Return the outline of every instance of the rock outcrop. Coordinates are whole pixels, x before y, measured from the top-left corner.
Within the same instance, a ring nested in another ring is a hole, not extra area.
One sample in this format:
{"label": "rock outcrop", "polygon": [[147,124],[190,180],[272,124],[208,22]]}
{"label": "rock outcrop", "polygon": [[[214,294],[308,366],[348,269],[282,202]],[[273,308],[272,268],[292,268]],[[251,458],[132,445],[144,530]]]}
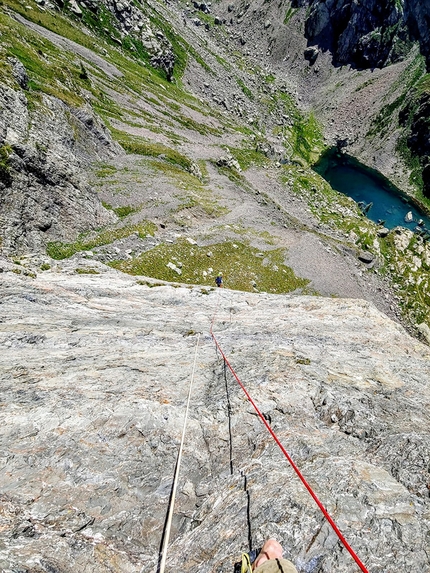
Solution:
{"label": "rock outcrop", "polygon": [[115,219],[112,213],[103,208],[101,202],[88,183],[86,171],[92,161],[108,158],[124,151],[113,142],[109,133],[90,108],[72,108],[53,96],[43,95],[40,102],[30,106],[25,88],[26,79],[25,68],[19,61],[14,61],[13,70],[21,89],[3,84],[0,88],[0,234],[3,252],[7,254],[43,250],[48,241],[60,240],[73,241],[79,232],[99,227]]}
{"label": "rock outcrop", "polygon": [[[152,13],[148,4],[145,8],[127,0],[106,0],[96,3],[92,0],[83,0],[79,3],[77,2],[65,4],[62,0],[54,0],[59,8],[67,12],[71,12],[82,20],[99,35],[105,35],[113,42],[120,45],[125,42],[132,45],[132,51],[139,52],[140,56],[144,55],[154,67],[158,68],[164,72],[168,80],[172,80],[174,64],[176,60],[172,45],[163,30],[159,21],[158,25],[149,17]],[[109,22],[109,29],[100,25],[102,21]]]}
{"label": "rock outcrop", "polygon": [[407,144],[413,155],[419,158],[422,168],[423,190],[424,195],[430,198],[430,139],[429,135],[430,115],[430,93],[426,91],[419,94],[414,90],[409,96],[406,105],[402,110],[399,117],[400,123],[408,132]]}
{"label": "rock outcrop", "polygon": [[66,572],[80,570],[130,572],[155,571],[172,481],[196,344],[196,333],[200,333],[193,393],[167,568],[194,573],[229,572],[250,538],[257,547],[268,535],[277,537],[300,572],[352,572],[354,565],[225,368],[209,335],[211,320],[221,345],[264,415],[370,571],[429,571],[428,536],[430,521],[429,484],[429,350],[368,303],[359,301],[257,294],[169,286],[121,275],[97,263],[74,272],[84,262],[73,259],[33,279],[15,275],[2,264],[1,299],[0,376],[2,388],[0,567],[3,571]]}
{"label": "rock outcrop", "polygon": [[309,0],[309,12],[306,19],[305,32],[310,44],[316,43],[324,50],[330,50],[333,54],[333,60],[336,65],[350,64],[355,67],[367,69],[389,65],[405,57],[414,41],[419,42],[422,52],[428,60],[430,56],[430,34],[426,22],[430,14],[430,9],[426,3],[419,0],[400,3],[394,0],[383,3],[373,0],[366,0],[360,3],[347,0]]}

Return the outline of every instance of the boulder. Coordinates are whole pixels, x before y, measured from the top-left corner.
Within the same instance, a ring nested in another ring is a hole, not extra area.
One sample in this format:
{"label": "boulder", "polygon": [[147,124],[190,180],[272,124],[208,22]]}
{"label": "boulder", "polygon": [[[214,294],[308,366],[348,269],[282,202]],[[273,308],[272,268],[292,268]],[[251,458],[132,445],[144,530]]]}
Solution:
{"label": "boulder", "polygon": [[28,88],[28,75],[26,69],[19,59],[15,58],[9,58],[9,62],[13,65],[12,66],[13,75],[18,84],[22,89],[27,90]]}
{"label": "boulder", "polygon": [[378,229],[377,233],[379,237],[383,238],[387,236],[388,236],[389,232],[390,232],[388,228],[384,227],[380,229]]}
{"label": "boulder", "polygon": [[169,262],[165,265],[169,268],[175,272],[179,275],[183,274],[182,273],[182,271],[178,264],[177,265],[173,264],[175,263]]}
{"label": "boulder", "polygon": [[417,327],[418,330],[423,337],[426,342],[430,345],[430,328],[425,322],[418,324]]}
{"label": "boulder", "polygon": [[95,0],[82,0],[82,3],[85,4],[86,7],[95,14],[98,14],[100,7],[97,1]]}
{"label": "boulder", "polygon": [[221,167],[223,167],[234,168],[236,171],[241,172],[242,170],[239,163],[236,159],[231,156],[221,156],[217,161],[217,165]]}
{"label": "boulder", "polygon": [[162,69],[165,73],[168,80],[172,81],[175,62],[175,56],[172,49],[168,49],[151,58],[151,65],[158,68]]}
{"label": "boulder", "polygon": [[304,51],[304,56],[306,60],[308,60],[310,65],[313,65],[318,57],[319,51],[318,47],[314,46],[308,46]]}
{"label": "boulder", "polygon": [[359,253],[358,258],[360,261],[366,264],[369,264],[373,262],[375,257],[374,256],[372,253],[365,251],[363,251]]}
{"label": "boulder", "polygon": [[119,13],[121,13],[125,11],[130,9],[130,7],[128,3],[123,0],[117,0],[114,2],[115,10]]}
{"label": "boulder", "polygon": [[76,0],[70,0],[68,4],[69,9],[75,14],[79,16],[81,16],[83,12]]}

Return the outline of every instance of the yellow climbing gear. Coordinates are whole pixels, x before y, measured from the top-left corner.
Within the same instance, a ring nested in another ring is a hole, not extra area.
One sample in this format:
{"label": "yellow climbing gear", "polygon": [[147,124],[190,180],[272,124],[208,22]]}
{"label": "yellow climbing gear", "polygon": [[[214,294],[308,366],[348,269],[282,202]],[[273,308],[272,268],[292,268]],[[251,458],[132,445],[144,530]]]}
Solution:
{"label": "yellow climbing gear", "polygon": [[249,555],[248,553],[243,553],[242,555],[241,568],[241,573],[252,573],[252,568]]}

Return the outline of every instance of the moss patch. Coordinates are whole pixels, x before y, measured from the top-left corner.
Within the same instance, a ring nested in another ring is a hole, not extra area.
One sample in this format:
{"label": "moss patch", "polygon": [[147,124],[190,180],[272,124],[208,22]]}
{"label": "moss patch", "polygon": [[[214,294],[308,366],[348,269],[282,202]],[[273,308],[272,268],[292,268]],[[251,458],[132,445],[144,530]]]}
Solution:
{"label": "moss patch", "polygon": [[162,158],[166,161],[179,166],[187,171],[191,170],[192,162],[190,159],[176,150],[159,143],[146,140],[144,138],[133,136],[121,131],[113,129],[112,134],[115,138],[127,152],[139,155],[154,157],[164,156]]}
{"label": "moss patch", "polygon": [[253,99],[254,101],[254,95],[252,92],[245,84],[240,78],[238,78],[236,79],[237,83],[246,97],[252,101]]}
{"label": "moss patch", "polygon": [[115,166],[108,164],[100,164],[96,170],[95,175],[100,178],[106,178],[111,176],[115,174],[118,170]]}
{"label": "moss patch", "polygon": [[70,257],[77,252],[90,250],[96,247],[112,243],[116,240],[126,238],[136,231],[142,239],[148,234],[154,234],[156,227],[152,222],[143,222],[138,224],[120,228],[104,229],[98,232],[82,235],[73,243],[51,242],[47,244],[47,254],[52,258],[58,260],[64,259]]}
{"label": "moss patch", "polygon": [[139,211],[139,207],[127,206],[114,207],[108,203],[102,202],[103,205],[106,209],[111,210],[116,213],[117,216],[122,219],[123,218],[127,217],[127,216],[136,212]]}
{"label": "moss patch", "polygon": [[228,213],[229,209],[219,204],[216,197],[210,188],[200,181],[198,177],[186,172],[174,165],[164,162],[152,160],[149,165],[154,169],[162,173],[170,179],[175,187],[180,188],[181,192],[175,195],[180,199],[180,204],[176,211],[178,212],[195,207],[201,208],[205,214],[211,217],[218,217]]}
{"label": "moss patch", "polygon": [[323,147],[323,138],[321,128],[313,114],[298,119],[295,123],[292,132],[293,147],[295,154],[303,158],[310,165],[317,157]]}
{"label": "moss patch", "polygon": [[238,161],[240,166],[242,170],[246,170],[254,165],[261,167],[266,165],[270,163],[270,160],[261,152],[251,148],[246,147],[247,141],[244,141],[244,148],[234,148],[227,145],[227,148],[233,157]]}
{"label": "moss patch", "polygon": [[76,268],[75,271],[78,274],[100,274],[96,269],[92,268]]}
{"label": "moss patch", "polygon": [[[305,288],[309,284],[308,280],[296,277],[292,269],[284,264],[285,252],[282,248],[266,251],[262,258],[258,250],[245,243],[235,243],[228,241],[204,247],[192,245],[184,239],[172,244],[164,244],[144,253],[134,260],[112,262],[111,266],[129,274],[150,276],[160,280],[185,282],[206,285],[214,285],[215,278],[218,272],[222,271],[224,275],[224,285],[228,288],[251,292],[256,290],[274,293],[284,293]],[[170,262],[181,270],[181,275],[167,266]]]}
{"label": "moss patch", "polygon": [[297,9],[296,9],[291,6],[290,6],[287,11],[283,22],[285,24],[283,25],[288,25],[291,19],[297,11]]}

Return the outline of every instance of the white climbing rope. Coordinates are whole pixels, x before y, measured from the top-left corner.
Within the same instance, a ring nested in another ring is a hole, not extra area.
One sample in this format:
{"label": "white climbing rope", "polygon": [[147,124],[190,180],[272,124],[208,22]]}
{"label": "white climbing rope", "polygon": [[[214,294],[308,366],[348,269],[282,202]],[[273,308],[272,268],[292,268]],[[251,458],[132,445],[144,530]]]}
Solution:
{"label": "white climbing rope", "polygon": [[159,569],[159,573],[164,573],[170,534],[172,520],[175,500],[181,460],[186,430],[187,421],[194,377],[200,334],[198,334],[196,343],[194,360],[193,365],[190,383],[186,408],[181,441],[177,460],[175,473],[172,491],[172,495],[169,510],[164,539],[163,543],[161,560]]}

